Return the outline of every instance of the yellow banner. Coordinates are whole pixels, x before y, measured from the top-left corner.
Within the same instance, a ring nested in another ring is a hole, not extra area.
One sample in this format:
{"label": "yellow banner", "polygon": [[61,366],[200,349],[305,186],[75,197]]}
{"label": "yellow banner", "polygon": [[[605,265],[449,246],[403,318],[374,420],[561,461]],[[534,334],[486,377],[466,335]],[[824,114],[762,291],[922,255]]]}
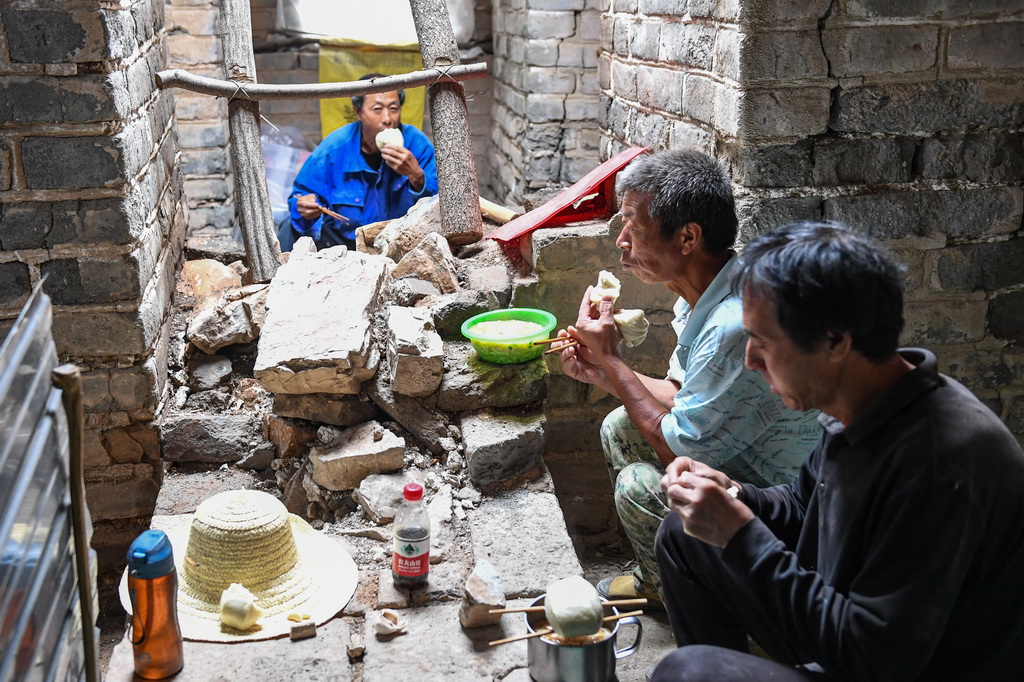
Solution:
{"label": "yellow banner", "polygon": [[[413,49],[387,48],[363,45],[330,45],[321,43],[319,54],[319,76],[322,83],[356,81],[367,73],[382,73],[386,75],[396,75],[421,70],[421,58],[417,45]],[[320,99],[320,113],[323,138],[339,127],[357,121],[350,98]],[[405,89],[406,101],[402,108],[402,123],[413,125],[422,130],[425,110],[425,87]]]}

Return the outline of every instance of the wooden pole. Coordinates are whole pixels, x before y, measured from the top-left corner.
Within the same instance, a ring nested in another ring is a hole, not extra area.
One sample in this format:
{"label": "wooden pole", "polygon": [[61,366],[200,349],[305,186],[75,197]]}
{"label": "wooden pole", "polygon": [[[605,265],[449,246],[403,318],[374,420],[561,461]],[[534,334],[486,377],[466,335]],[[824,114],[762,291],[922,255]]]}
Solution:
{"label": "wooden pole", "polygon": [[[266,181],[266,172],[261,143],[259,103],[242,96],[234,96],[228,102],[229,129],[236,209],[245,247],[248,264],[255,282],[267,282],[274,276],[279,265],[280,246],[277,240]],[[246,85],[256,83],[255,62],[251,39],[252,33],[249,0],[222,0],[220,23],[226,75],[242,92]]]}
{"label": "wooden pole", "polygon": [[[436,83],[428,87],[427,94],[437,162],[440,208],[443,234],[452,247],[476,242],[482,238],[482,221],[479,202],[478,186],[468,122],[468,110],[463,86],[455,80],[440,76]],[[461,63],[445,0],[409,0],[417,32],[424,69],[436,68],[441,70]]]}

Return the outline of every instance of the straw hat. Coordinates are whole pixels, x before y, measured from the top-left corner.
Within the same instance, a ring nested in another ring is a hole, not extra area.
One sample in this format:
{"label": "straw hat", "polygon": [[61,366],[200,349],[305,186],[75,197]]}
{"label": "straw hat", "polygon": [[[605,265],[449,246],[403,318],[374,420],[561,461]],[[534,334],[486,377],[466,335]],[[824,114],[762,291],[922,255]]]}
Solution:
{"label": "straw hat", "polygon": [[[333,618],[350,599],[358,583],[358,572],[354,562],[339,540],[313,530],[303,519],[288,513],[283,504],[270,494],[252,490],[236,490],[217,494],[200,504],[194,515],[164,517],[169,523],[161,524],[172,544],[178,576],[178,616],[183,639],[199,641],[230,642],[268,639],[288,634],[295,622],[288,620],[288,614],[307,614],[319,625]],[[251,629],[242,631],[220,623],[220,596],[230,583],[239,583],[251,592],[264,614]],[[120,586],[121,603],[131,613],[126,571]]]}

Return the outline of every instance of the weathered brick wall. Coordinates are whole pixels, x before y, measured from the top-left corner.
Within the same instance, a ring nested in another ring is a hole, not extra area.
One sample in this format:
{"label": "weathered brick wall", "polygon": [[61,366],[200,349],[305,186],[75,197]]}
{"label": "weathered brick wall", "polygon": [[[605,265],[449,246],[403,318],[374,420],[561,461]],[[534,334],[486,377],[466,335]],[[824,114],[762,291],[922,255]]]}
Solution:
{"label": "weathered brick wall", "polygon": [[886,1],[770,0],[724,3],[612,0],[603,15],[601,84],[604,95],[602,157],[632,143],[664,147],[691,144],[729,159],[740,199],[743,240],[793,219],[833,219],[861,227],[888,243],[909,266],[906,342],[936,349],[945,370],[971,387],[1019,434],[1024,435],[1024,357],[1018,347],[1024,339],[1022,205],[1024,170],[1024,16],[1003,1],[894,3]]}
{"label": "weathered brick wall", "polygon": [[601,14],[597,0],[493,0],[494,81],[492,115],[493,173],[488,191],[500,201],[512,204],[522,203],[523,197],[539,189],[564,186],[574,182],[598,165],[599,130],[593,125],[600,109],[600,91],[598,85],[598,57],[601,35]]}
{"label": "weathered brick wall", "polygon": [[[185,190],[190,210],[190,233],[194,235],[231,235],[237,223],[234,208],[226,100],[175,88],[173,92],[182,156],[182,170],[185,176]],[[166,16],[168,68],[180,68],[197,75],[219,79],[225,78],[220,32],[220,0],[166,0]]]}
{"label": "weathered brick wall", "polygon": [[0,174],[0,318],[6,331],[33,286],[41,282],[54,303],[54,335],[60,360],[77,364],[83,370],[86,484],[101,572],[123,565],[124,551],[131,538],[149,522],[162,473],[157,435],[152,422],[166,379],[168,309],[188,218],[183,196],[172,98],[155,89],[154,73],[166,67],[163,0],[137,0],[119,5],[86,1],[71,3],[23,2],[6,4],[0,15],[0,127],[2,131]]}

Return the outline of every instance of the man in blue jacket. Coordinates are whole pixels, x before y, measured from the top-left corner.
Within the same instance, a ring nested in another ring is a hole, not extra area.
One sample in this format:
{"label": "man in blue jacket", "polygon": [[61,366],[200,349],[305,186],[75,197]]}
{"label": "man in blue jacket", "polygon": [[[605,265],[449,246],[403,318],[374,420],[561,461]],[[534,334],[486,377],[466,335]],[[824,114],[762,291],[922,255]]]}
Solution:
{"label": "man in blue jacket", "polygon": [[[355,227],[403,216],[419,199],[437,194],[437,177],[434,147],[425,135],[413,126],[401,124],[401,108],[405,100],[404,90],[351,97],[358,120],[329,134],[307,159],[297,175],[289,201],[290,219],[279,226],[278,235],[282,251],[290,251],[298,237],[311,236],[319,249],[345,244],[355,249]],[[379,132],[391,128],[400,130],[403,144],[389,143],[379,149],[376,139]],[[383,74],[367,74],[361,80],[379,77]]]}

